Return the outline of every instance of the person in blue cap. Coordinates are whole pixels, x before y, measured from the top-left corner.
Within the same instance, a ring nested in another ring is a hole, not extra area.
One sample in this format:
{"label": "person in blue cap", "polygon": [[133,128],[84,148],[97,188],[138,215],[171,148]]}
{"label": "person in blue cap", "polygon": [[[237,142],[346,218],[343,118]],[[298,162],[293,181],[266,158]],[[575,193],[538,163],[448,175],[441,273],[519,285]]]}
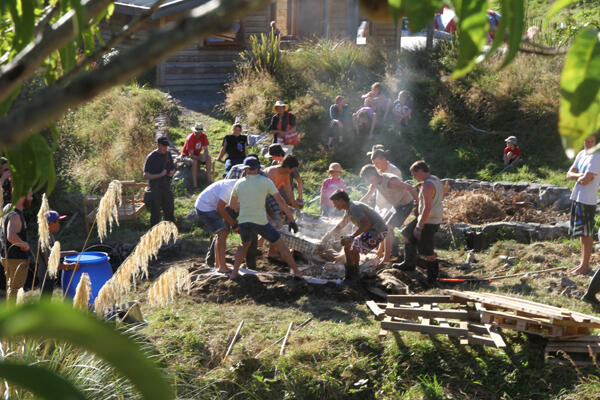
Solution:
{"label": "person in blue cap", "polygon": [[[60,222],[66,219],[67,215],[60,215],[56,210],[46,211],[44,215],[47,221],[50,235],[49,248],[43,251],[43,262],[39,263],[36,276],[40,285],[44,284],[41,290],[43,294],[51,294],[56,286],[58,286],[58,278],[53,279],[48,276],[45,277],[47,271],[47,267],[51,249],[56,241],[54,234],[58,233],[60,229]],[[66,256],[77,254],[77,251],[69,250],[71,251],[61,251],[60,255],[61,259]],[[59,266],[59,270],[68,269],[69,267],[61,263]]]}
{"label": "person in blue cap", "polygon": [[283,241],[279,232],[268,221],[265,206],[266,195],[272,195],[290,221],[288,224],[290,231],[298,232],[298,227],[294,220],[292,213],[274,184],[269,178],[259,175],[261,165],[255,157],[247,157],[244,161],[246,176],[235,183],[228,206],[234,209],[239,209],[238,223],[232,227],[240,234],[242,243],[236,254],[231,279],[236,279],[240,267],[252,242],[260,235],[278,248],[282,258],[293,271],[294,275],[301,277],[301,272],[297,267],[290,251]]}

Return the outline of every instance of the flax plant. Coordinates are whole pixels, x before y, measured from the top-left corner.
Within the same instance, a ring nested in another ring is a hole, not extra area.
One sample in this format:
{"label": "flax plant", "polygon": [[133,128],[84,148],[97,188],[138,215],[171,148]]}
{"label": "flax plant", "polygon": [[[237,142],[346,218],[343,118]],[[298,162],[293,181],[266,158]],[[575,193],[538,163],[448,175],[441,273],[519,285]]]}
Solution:
{"label": "flax plant", "polygon": [[191,274],[186,268],[180,267],[172,267],[162,274],[152,285],[148,291],[148,298],[151,306],[163,306],[168,304],[174,300],[175,295],[185,291],[189,294],[191,286]]}
{"label": "flax plant", "polygon": [[82,273],[80,280],[76,288],[76,292],[74,297],[73,302],[74,307],[84,310],[89,310],[89,300],[92,292],[90,279],[88,273]]}
{"label": "flax plant", "polygon": [[151,228],[147,233],[143,235],[133,251],[117,270],[113,276],[102,286],[94,302],[95,310],[100,316],[110,309],[119,302],[121,297],[129,293],[132,287],[135,287],[137,277],[148,278],[148,262],[152,259],[156,257],[160,248],[164,243],[168,243],[177,239],[178,233],[177,227],[174,223],[167,221],[162,221]]}

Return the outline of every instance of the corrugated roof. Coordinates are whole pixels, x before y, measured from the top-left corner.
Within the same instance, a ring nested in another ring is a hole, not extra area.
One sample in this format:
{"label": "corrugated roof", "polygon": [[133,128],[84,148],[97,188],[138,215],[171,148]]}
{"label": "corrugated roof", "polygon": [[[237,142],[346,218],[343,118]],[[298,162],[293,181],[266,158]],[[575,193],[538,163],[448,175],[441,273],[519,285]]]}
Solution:
{"label": "corrugated roof", "polygon": [[[172,14],[189,10],[208,2],[210,0],[167,0],[162,4],[160,5],[159,10],[151,17],[155,19]],[[153,4],[155,4],[157,0],[119,0],[115,2],[115,12],[130,15],[137,15],[142,13],[151,8]]]}

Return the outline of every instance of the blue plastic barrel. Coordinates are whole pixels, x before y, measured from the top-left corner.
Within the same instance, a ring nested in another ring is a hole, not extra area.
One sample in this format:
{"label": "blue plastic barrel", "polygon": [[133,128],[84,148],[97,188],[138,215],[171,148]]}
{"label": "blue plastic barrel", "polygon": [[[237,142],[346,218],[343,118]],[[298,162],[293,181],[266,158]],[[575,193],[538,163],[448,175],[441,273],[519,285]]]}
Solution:
{"label": "blue plastic barrel", "polygon": [[90,305],[92,305],[99,291],[106,281],[110,279],[113,274],[108,254],[104,252],[85,252],[65,257],[65,264],[74,264],[79,262],[79,269],[75,273],[69,287],[69,284],[73,270],[62,270],[62,289],[64,294],[68,286],[68,290],[65,295],[73,299],[77,286],[81,278],[81,273],[88,273],[91,283],[92,293],[90,297]]}

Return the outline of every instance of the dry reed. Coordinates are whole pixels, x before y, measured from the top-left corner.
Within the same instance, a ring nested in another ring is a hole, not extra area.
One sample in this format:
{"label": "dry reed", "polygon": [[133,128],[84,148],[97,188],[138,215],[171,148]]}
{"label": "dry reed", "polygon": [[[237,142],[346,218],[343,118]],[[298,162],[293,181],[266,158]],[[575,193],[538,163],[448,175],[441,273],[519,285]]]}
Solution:
{"label": "dry reed", "polygon": [[122,186],[120,181],[115,180],[110,183],[106,192],[102,198],[101,198],[96,216],[96,221],[99,238],[101,242],[112,230],[113,223],[118,224],[118,214],[122,201]]}
{"label": "dry reed", "polygon": [[91,287],[91,282],[88,273],[82,273],[80,280],[77,286],[73,302],[74,307],[84,310],[89,310],[89,300],[92,292]]}
{"label": "dry reed", "polygon": [[50,236],[48,222],[45,213],[50,210],[49,204],[45,192],[42,198],[42,202],[39,210],[37,216],[38,228],[40,245],[43,252],[44,251],[50,248]]}
{"label": "dry reed", "polygon": [[148,291],[148,298],[151,306],[162,306],[166,305],[174,300],[176,294],[178,294],[185,290],[189,293],[191,285],[191,274],[186,268],[180,267],[172,267],[162,274],[152,285]]}
{"label": "dry reed", "polygon": [[176,225],[168,221],[162,221],[154,226],[145,234],[141,237],[139,242],[131,254],[121,265],[115,273],[102,287],[99,292],[94,304],[97,313],[102,314],[109,310],[120,301],[121,296],[128,294],[133,286],[134,288],[137,277],[148,278],[148,263],[151,259],[156,257],[161,246],[165,243],[177,240],[178,232]]}
{"label": "dry reed", "polygon": [[55,242],[50,252],[49,259],[48,257],[47,274],[52,278],[56,278],[58,271],[58,267],[60,263],[61,246],[59,241],[55,241]]}

